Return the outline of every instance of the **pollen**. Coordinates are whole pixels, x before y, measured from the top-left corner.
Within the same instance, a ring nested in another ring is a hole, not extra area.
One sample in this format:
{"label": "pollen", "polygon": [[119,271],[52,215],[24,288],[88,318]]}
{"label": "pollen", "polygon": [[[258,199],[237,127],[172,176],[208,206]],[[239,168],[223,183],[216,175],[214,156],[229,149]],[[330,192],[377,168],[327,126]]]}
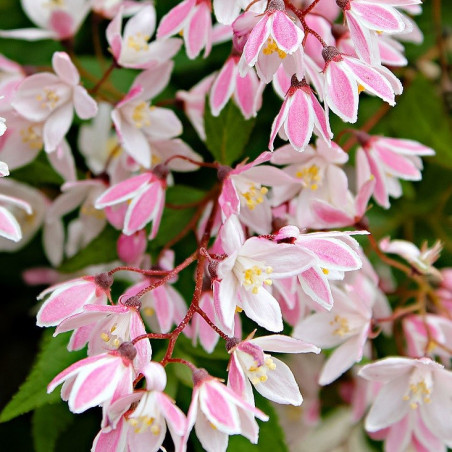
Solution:
{"label": "pollen", "polygon": [[336,315],[334,319],[334,321],[330,321],[330,325],[338,327],[334,330],[332,334],[335,335],[342,337],[351,332],[349,324],[347,319],[338,315]]}
{"label": "pollen", "polygon": [[145,307],[143,311],[146,316],[153,316],[155,314],[155,310],[151,307]]}
{"label": "pollen", "polygon": [[110,336],[106,333],[101,333],[100,338],[101,336],[101,339],[105,342],[109,342],[110,340]]}
{"label": "pollen", "polygon": [[154,424],[155,418],[153,417],[143,415],[143,416],[134,417],[128,419],[129,424],[134,428],[135,433],[143,433],[149,429],[155,436],[159,435],[161,430],[159,425]]}
{"label": "pollen", "polygon": [[329,270],[325,268],[322,268],[322,272],[326,275],[330,274],[329,273]]}
{"label": "pollen", "polygon": [[358,85],[358,94],[359,94],[364,91],[365,91],[365,87],[363,85],[359,84]]}
{"label": "pollen", "polygon": [[248,191],[241,194],[245,200],[246,205],[250,210],[254,210],[257,205],[262,204],[264,200],[264,196],[268,193],[268,189],[266,187],[262,187],[258,188],[252,183]]}
{"label": "pollen", "polygon": [[237,313],[241,313],[243,310],[241,307],[237,306],[236,305],[235,312]]}
{"label": "pollen", "polygon": [[134,109],[132,115],[132,119],[136,128],[140,128],[150,126],[150,121],[148,115],[151,110],[151,108],[146,102],[142,101],[142,102],[138,103]]}
{"label": "pollen", "polygon": [[51,9],[57,8],[61,8],[65,6],[65,4],[64,0],[50,0],[42,4],[45,7],[47,7]]}
{"label": "pollen", "polygon": [[304,183],[305,187],[313,191],[317,190],[321,181],[321,177],[318,165],[315,164],[308,167],[304,167],[299,170],[295,174],[297,178],[302,179],[303,183]]}
{"label": "pollen", "polygon": [[248,268],[243,271],[243,282],[246,288],[251,290],[253,294],[258,294],[259,289],[262,285],[266,285],[270,286],[272,284],[272,280],[267,276],[272,273],[273,269],[269,266],[265,268],[255,265],[249,268]]}
{"label": "pollen", "polygon": [[265,55],[270,55],[276,52],[277,52],[278,55],[280,59],[282,59],[286,58],[287,54],[278,47],[274,39],[270,38],[267,39],[267,44],[263,49],[264,56]]}
{"label": "pollen", "polygon": [[409,402],[411,410],[416,410],[421,404],[425,403],[427,404],[431,402],[430,396],[431,390],[428,384],[425,379],[410,384],[409,387],[408,392],[403,396],[403,400]]}
{"label": "pollen", "polygon": [[60,98],[56,93],[54,90],[48,88],[44,88],[43,93],[36,95],[36,100],[40,103],[40,107],[43,109],[54,109],[57,105],[58,101],[59,103]]}
{"label": "pollen", "polygon": [[248,369],[247,373],[250,380],[253,385],[256,385],[267,382],[268,378],[267,372],[276,370],[276,365],[270,355],[266,355],[265,361],[264,361],[263,365],[259,366],[256,360],[254,362]]}
{"label": "pollen", "polygon": [[144,51],[148,50],[149,47],[148,42],[150,38],[151,37],[140,32],[139,32],[132,36],[129,36],[127,42],[127,46],[138,52],[139,51]]}
{"label": "pollen", "polygon": [[43,147],[43,142],[41,136],[35,131],[34,126],[29,126],[28,128],[22,129],[20,131],[20,135],[23,143],[27,144],[29,146],[30,150],[39,150]]}

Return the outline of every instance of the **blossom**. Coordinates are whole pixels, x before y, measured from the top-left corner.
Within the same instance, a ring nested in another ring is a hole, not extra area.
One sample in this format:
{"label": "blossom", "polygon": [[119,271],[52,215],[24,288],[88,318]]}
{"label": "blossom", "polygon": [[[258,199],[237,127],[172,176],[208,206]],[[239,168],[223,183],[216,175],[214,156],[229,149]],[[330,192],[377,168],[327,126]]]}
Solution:
{"label": "blossom", "polygon": [[131,201],[125,214],[122,230],[124,234],[131,235],[142,229],[149,223],[153,223],[150,235],[151,239],[155,237],[158,231],[163,210],[165,197],[166,179],[166,174],[162,177],[157,170],[154,172],[146,172],[128,179],[112,186],[101,195],[95,202],[95,208],[100,209]]}
{"label": "blossom", "polygon": [[262,103],[262,93],[264,85],[260,83],[254,72],[249,72],[244,77],[240,76],[238,67],[239,59],[238,55],[232,55],[227,60],[213,82],[209,98],[211,111],[213,116],[218,116],[229,100],[232,96],[235,102],[246,119],[256,116],[257,112],[260,108]]}
{"label": "blossom", "polygon": [[213,0],[213,7],[215,15],[219,23],[230,25],[239,15],[241,9],[250,8],[248,9],[254,12],[261,13],[265,10],[265,2],[261,0],[258,1],[254,4],[250,5],[248,0]]}
{"label": "blossom", "polygon": [[362,184],[361,179],[368,179],[370,173],[375,179],[375,186],[373,195],[378,204],[386,208],[390,208],[389,196],[396,197],[401,197],[402,190],[399,179],[416,181],[421,179],[422,160],[419,158],[422,156],[430,156],[436,154],[432,149],[414,141],[409,140],[381,137],[372,137],[365,134],[359,135],[362,146],[358,149],[356,158],[357,166],[358,184]]}
{"label": "blossom", "polygon": [[53,0],[46,2],[37,2],[33,0],[21,0],[21,6],[31,21],[41,28],[31,28],[11,30],[4,30],[0,31],[0,37],[22,39],[32,41],[43,39],[65,40],[74,36],[78,30],[89,11],[92,3],[88,0]]}
{"label": "blossom", "polygon": [[[278,132],[283,138],[287,138],[295,149],[300,152],[304,150],[309,142],[313,131],[320,136],[329,144],[332,134],[329,124],[328,117],[305,80],[303,78],[300,82],[294,74],[291,81],[291,86],[287,92],[286,97],[280,111],[274,120],[272,127],[269,145],[269,149],[273,151],[273,142]],[[282,128],[284,125],[284,133]]]}
{"label": "blossom", "polygon": [[238,222],[237,217],[231,216],[225,223],[220,232],[221,244],[228,257],[218,263],[217,271],[217,277],[213,284],[216,312],[221,327],[227,332],[232,332],[236,305],[243,310],[247,316],[266,329],[277,332],[283,329],[281,310],[276,300],[265,287],[271,285],[273,279],[279,279],[298,274],[311,266],[312,258],[297,247],[289,244],[279,244],[262,237],[253,237],[245,241],[241,227]]}
{"label": "blossom", "polygon": [[133,379],[135,375],[132,363],[137,353],[136,349],[131,342],[124,342],[118,350],[89,357],[75,363],[56,376],[49,384],[47,388],[48,393],[52,392],[57,386],[64,382],[62,390],[62,398],[68,401],[70,410],[75,413],[80,413],[90,408],[113,400],[123,395],[133,393]]}
{"label": "blossom", "polygon": [[362,377],[372,381],[381,381],[383,385],[374,402],[366,418],[365,425],[366,430],[373,432],[390,426],[399,421],[412,410],[418,412],[426,428],[442,441],[450,443],[452,439],[452,433],[449,423],[452,413],[451,399],[452,395],[452,373],[428,358],[414,359],[399,357],[389,357],[365,366],[357,373]]}
{"label": "blossom", "polygon": [[240,434],[246,437],[253,443],[257,443],[258,427],[254,417],[265,421],[269,418],[258,409],[246,402],[233,391],[224,385],[217,379],[211,376],[203,369],[196,369],[193,374],[194,386],[192,398],[187,417],[187,431],[182,441],[184,452],[189,433],[194,425],[197,436],[205,450],[209,452],[222,452],[226,451],[229,435]]}
{"label": "blossom", "polygon": [[436,278],[441,279],[441,273],[433,266],[434,262],[438,259],[442,249],[442,245],[440,241],[435,242],[435,243],[430,249],[425,241],[420,250],[412,243],[405,240],[393,240],[391,241],[389,237],[385,237],[380,241],[379,246],[382,251],[386,253],[396,254],[402,257],[419,272],[423,274],[435,276]]}
{"label": "blossom", "polygon": [[126,152],[145,168],[150,168],[152,161],[152,141],[160,141],[170,139],[182,133],[182,125],[172,110],[148,105],[149,100],[161,91],[167,85],[173,66],[172,62],[164,62],[155,67],[142,72],[135,79],[128,93],[116,106],[112,113],[112,118],[121,144]]}
{"label": "blossom", "polygon": [[242,341],[235,339],[230,341],[227,345],[231,356],[228,367],[229,372],[228,385],[240,396],[247,400],[253,400],[250,382],[261,395],[277,403],[284,404],[300,405],[303,399],[293,375],[288,366],[278,359],[263,352],[268,351],[283,353],[320,353],[320,348],[296,339],[281,335],[271,335],[255,338],[248,338]]}
{"label": "blossom", "polygon": [[121,30],[123,10],[121,7],[114,18],[110,23],[106,30],[107,39],[116,62],[121,66],[138,69],[148,69],[172,58],[178,51],[181,45],[181,40],[173,38],[156,41],[149,43],[149,40],[155,30],[156,20],[155,8],[148,4],[139,9],[127,23],[121,37]]}
{"label": "blossom", "polygon": [[[199,341],[203,348],[209,353],[213,351],[219,339],[219,335],[213,330],[199,314],[194,314],[192,321],[192,342],[195,347],[197,340],[199,336]],[[210,318],[214,318],[215,314],[213,291],[204,291],[200,298],[199,306],[206,314]]]}
{"label": "blossom", "polygon": [[52,58],[52,65],[56,74],[45,72],[32,75],[23,80],[19,85],[12,101],[12,106],[20,115],[33,122],[44,122],[42,136],[45,152],[52,152],[58,147],[71,126],[73,118],[74,107],[80,118],[87,119],[97,115],[97,105],[84,88],[79,85],[80,79],[79,73],[65,52],[55,52]]}
{"label": "blossom", "polygon": [[[284,2],[280,0],[271,0],[268,4],[267,8],[263,15],[257,17],[258,21],[253,26],[244,46],[240,64],[241,76],[245,75],[251,67],[256,66],[259,77],[266,83],[270,82],[275,72],[281,64],[289,75],[296,74],[301,79],[302,75],[303,54],[301,45],[304,35],[303,30],[293,22],[286,12]],[[241,34],[241,22],[250,20],[243,14],[243,20],[240,16],[234,24],[234,29]]]}
{"label": "blossom", "polygon": [[210,53],[212,42],[212,33],[211,10],[210,0],[184,0],[166,14],[161,20],[157,32],[157,38],[160,39],[173,35],[182,31],[187,54],[190,59],[196,58],[204,47],[205,49],[204,57]]}
{"label": "blossom", "polygon": [[106,273],[101,273],[95,276],[87,276],[75,279],[51,286],[39,294],[38,299],[42,299],[50,294],[41,307],[37,315],[37,326],[53,326],[57,325],[70,316],[75,314],[81,312],[86,304],[106,304],[110,293],[110,288],[113,282],[113,278]]}
{"label": "blossom", "polygon": [[353,123],[357,121],[358,99],[358,95],[361,90],[365,90],[381,98],[392,106],[395,105],[395,89],[384,75],[375,69],[355,58],[341,54],[334,46],[327,46],[322,52],[325,63],[324,74],[325,72],[325,84],[324,89],[325,101],[334,113],[335,113],[345,121]]}

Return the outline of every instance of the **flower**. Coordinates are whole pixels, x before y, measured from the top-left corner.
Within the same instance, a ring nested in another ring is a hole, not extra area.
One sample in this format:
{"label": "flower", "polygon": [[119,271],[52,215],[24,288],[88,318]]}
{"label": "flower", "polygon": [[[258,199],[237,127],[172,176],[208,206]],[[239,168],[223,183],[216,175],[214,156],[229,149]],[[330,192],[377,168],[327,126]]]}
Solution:
{"label": "flower", "polygon": [[263,352],[268,351],[283,353],[320,353],[320,348],[296,339],[281,335],[274,335],[252,338],[253,334],[243,341],[236,339],[230,340],[230,344],[226,343],[231,356],[228,367],[229,375],[227,385],[246,401],[254,400],[249,381],[261,395],[277,403],[284,404],[301,405],[303,400],[294,377],[288,366],[278,359]]}
{"label": "flower", "polygon": [[191,402],[187,417],[187,430],[182,442],[184,452],[189,434],[194,425],[198,439],[207,452],[225,452],[227,447],[229,435],[240,434],[246,437],[253,443],[257,443],[258,433],[258,426],[253,417],[256,417],[264,421],[268,420],[268,416],[253,406],[246,402],[233,391],[224,385],[217,379],[211,376],[203,369],[196,369],[193,373],[194,388]]}
{"label": "flower", "polygon": [[118,12],[107,28],[107,39],[114,57],[116,61],[120,66],[137,69],[148,69],[172,58],[178,51],[182,43],[180,39],[170,38],[171,39],[160,40],[149,43],[149,40],[155,30],[156,18],[155,8],[149,4],[139,9],[127,23],[122,37],[121,30],[123,11],[121,7]]}
{"label": "flower", "polygon": [[74,108],[80,118],[87,119],[94,117],[97,112],[97,104],[83,87],[79,85],[80,79],[79,73],[66,52],[54,52],[51,63],[56,74],[45,72],[32,75],[24,79],[19,85],[11,103],[15,110],[22,116],[30,121],[38,123],[44,122],[42,134],[45,152],[52,152],[58,147],[72,124]]}
{"label": "flower", "polygon": [[450,421],[452,414],[452,372],[445,370],[443,366],[428,358],[414,359],[399,357],[389,357],[367,365],[360,369],[358,375],[368,380],[382,382],[383,384],[365,420],[365,428],[370,432],[374,432],[390,426],[399,421],[411,411],[417,411],[425,426],[434,435],[444,442],[450,443],[452,439],[452,432],[450,428]]}

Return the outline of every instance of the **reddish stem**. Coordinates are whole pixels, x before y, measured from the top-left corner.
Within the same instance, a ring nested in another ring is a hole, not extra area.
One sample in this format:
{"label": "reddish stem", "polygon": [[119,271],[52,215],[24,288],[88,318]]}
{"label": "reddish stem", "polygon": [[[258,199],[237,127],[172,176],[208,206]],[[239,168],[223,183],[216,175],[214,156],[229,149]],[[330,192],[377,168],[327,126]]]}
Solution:
{"label": "reddish stem", "polygon": [[213,323],[205,312],[197,305],[196,306],[196,311],[206,322],[211,328],[225,340],[229,339],[229,337],[223,332]]}
{"label": "reddish stem", "polygon": [[167,363],[180,363],[185,365],[191,369],[193,371],[197,370],[197,368],[195,365],[188,361],[180,358],[169,358],[167,361]]}
{"label": "reddish stem", "polygon": [[117,272],[122,271],[127,271],[139,273],[148,276],[164,276],[166,275],[171,271],[167,270],[145,270],[133,267],[125,266],[118,266],[108,272],[109,276]]}
{"label": "reddish stem", "polygon": [[132,340],[132,344],[134,344],[134,345],[141,340],[148,339],[167,339],[171,338],[171,333],[147,333],[136,337]]}
{"label": "reddish stem", "polygon": [[111,65],[107,69],[102,76],[98,81],[94,87],[89,90],[90,94],[96,94],[102,85],[109,77],[112,72],[117,66],[115,61],[112,61]]}
{"label": "reddish stem", "polygon": [[179,159],[187,161],[198,166],[203,167],[218,169],[219,165],[217,162],[213,162],[213,163],[198,161],[182,155],[173,155],[164,162],[164,165],[166,165],[170,162],[175,159]]}

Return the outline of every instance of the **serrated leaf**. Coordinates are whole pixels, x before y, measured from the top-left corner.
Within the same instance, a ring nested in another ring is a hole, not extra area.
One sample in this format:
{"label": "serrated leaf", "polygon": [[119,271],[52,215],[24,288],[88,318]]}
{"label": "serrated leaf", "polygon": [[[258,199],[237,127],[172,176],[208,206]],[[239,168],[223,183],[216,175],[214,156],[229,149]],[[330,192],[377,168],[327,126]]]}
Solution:
{"label": "serrated leaf", "polygon": [[271,418],[266,422],[258,421],[260,427],[259,434],[258,444],[254,445],[247,439],[240,435],[230,436],[228,448],[227,450],[231,452],[239,451],[242,452],[271,451],[276,452],[288,452],[288,448],[286,444],[284,434],[278,420],[277,414],[270,402],[258,394],[255,394],[256,398],[256,406],[269,416]]}
{"label": "serrated leaf", "polygon": [[55,449],[56,443],[59,437],[71,424],[74,420],[74,416],[68,409],[65,403],[60,403],[52,405],[46,405],[38,408],[34,411],[32,421],[32,430],[35,452],[53,452]]}
{"label": "serrated leaf", "polygon": [[397,105],[391,112],[386,119],[390,129],[392,136],[403,138],[408,137],[432,148],[436,151],[436,155],[432,160],[441,165],[452,169],[452,148],[450,144],[452,141],[452,121],[446,112],[442,101],[434,85],[427,80],[422,76],[418,75],[401,97]]}
{"label": "serrated leaf", "polygon": [[0,422],[6,422],[20,415],[42,406],[55,403],[60,400],[60,394],[59,390],[55,390],[51,394],[47,394],[46,389],[49,382],[60,372],[73,363],[85,357],[86,354],[84,350],[73,352],[69,352],[66,347],[71,333],[62,334],[54,338],[52,336],[53,331],[49,330],[44,332],[39,353],[30,373],[13,398],[6,406],[0,414]]}
{"label": "serrated leaf", "polygon": [[111,262],[117,259],[116,243],[120,233],[111,226],[107,226],[98,237],[97,237],[92,241],[83,249],[74,256],[68,259],[62,263],[58,270],[64,273],[72,273],[82,269],[88,266]]}
{"label": "serrated leaf", "polygon": [[204,120],[206,136],[206,146],[218,162],[229,165],[236,161],[243,155],[255,122],[255,119],[246,120],[240,111],[231,100],[216,118],[213,116],[209,108],[205,108]]}

